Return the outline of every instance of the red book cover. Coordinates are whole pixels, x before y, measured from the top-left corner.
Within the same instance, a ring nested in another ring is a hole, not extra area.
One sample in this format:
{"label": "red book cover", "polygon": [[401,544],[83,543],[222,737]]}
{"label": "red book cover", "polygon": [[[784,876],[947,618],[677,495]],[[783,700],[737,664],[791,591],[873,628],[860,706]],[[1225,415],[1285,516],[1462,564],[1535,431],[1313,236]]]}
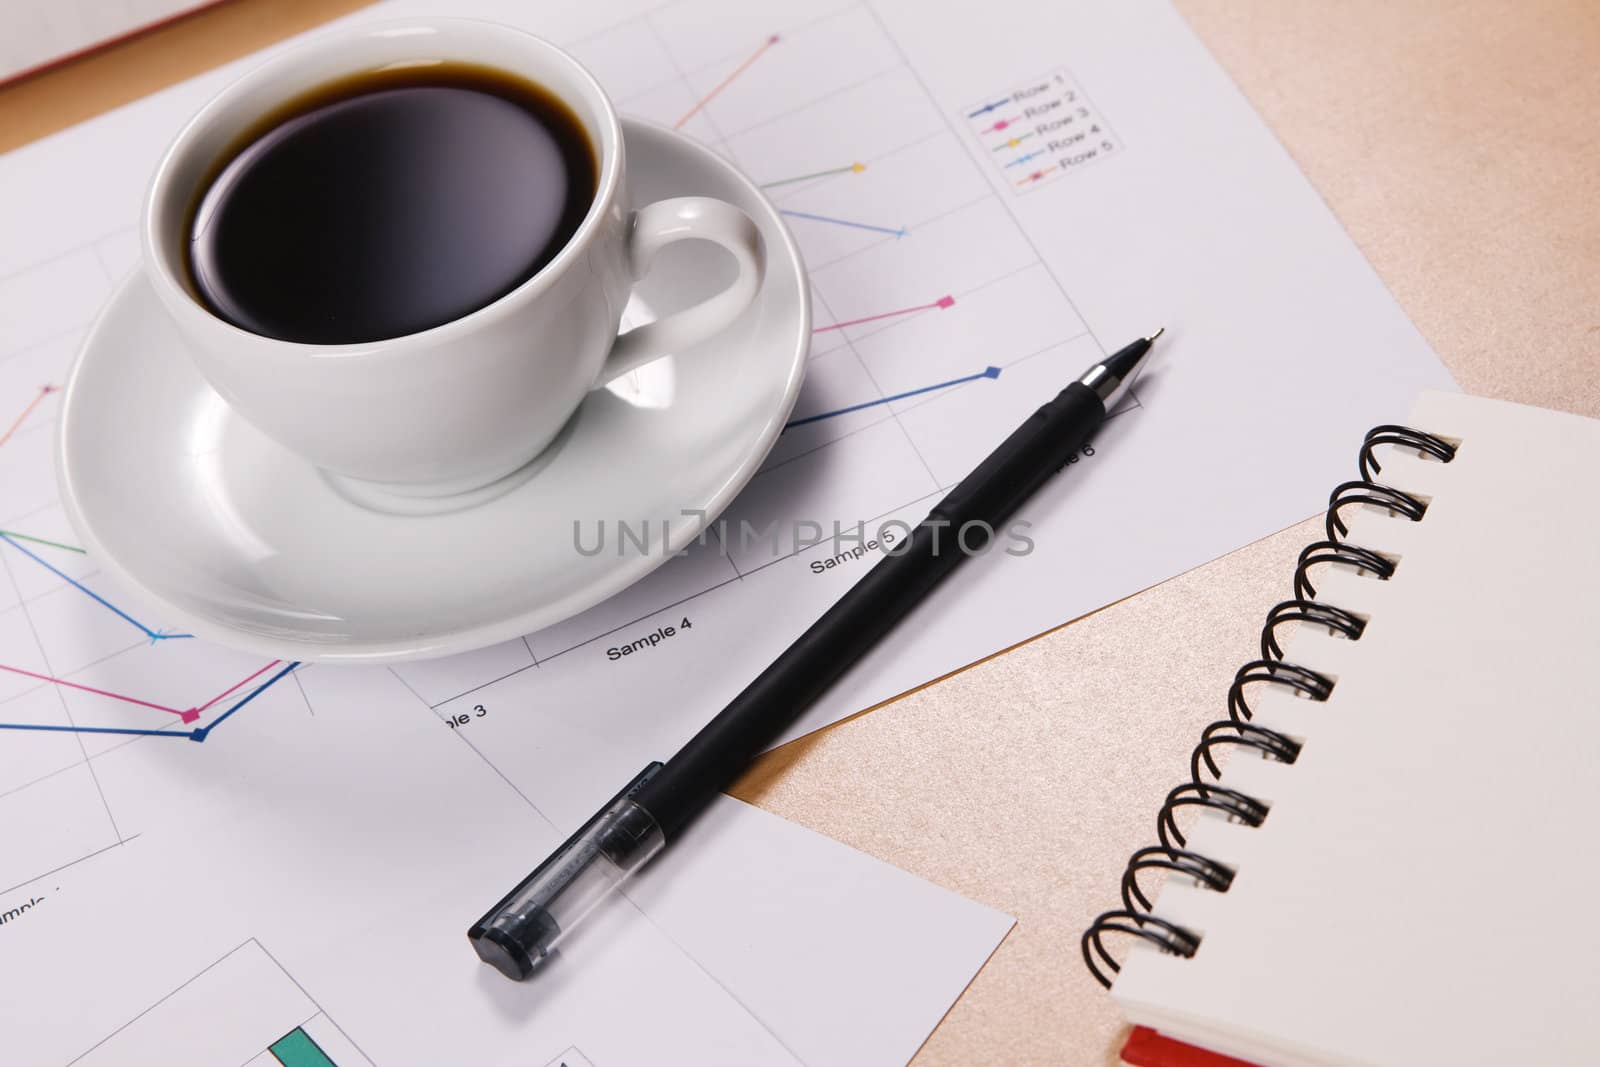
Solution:
{"label": "red book cover", "polygon": [[1247,1061],[1210,1051],[1169,1038],[1150,1028],[1140,1026],[1133,1029],[1121,1052],[1122,1061],[1135,1067],[1257,1067]]}

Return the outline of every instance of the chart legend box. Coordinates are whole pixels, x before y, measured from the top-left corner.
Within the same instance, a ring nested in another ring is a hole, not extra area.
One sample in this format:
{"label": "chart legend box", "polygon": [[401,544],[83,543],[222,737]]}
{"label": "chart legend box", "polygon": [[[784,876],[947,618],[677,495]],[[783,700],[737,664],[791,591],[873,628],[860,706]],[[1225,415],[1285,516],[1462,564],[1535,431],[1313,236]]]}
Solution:
{"label": "chart legend box", "polygon": [[1122,151],[1122,146],[1111,127],[1067,70],[1061,68],[1000,91],[964,109],[964,120],[1015,193],[1026,192]]}

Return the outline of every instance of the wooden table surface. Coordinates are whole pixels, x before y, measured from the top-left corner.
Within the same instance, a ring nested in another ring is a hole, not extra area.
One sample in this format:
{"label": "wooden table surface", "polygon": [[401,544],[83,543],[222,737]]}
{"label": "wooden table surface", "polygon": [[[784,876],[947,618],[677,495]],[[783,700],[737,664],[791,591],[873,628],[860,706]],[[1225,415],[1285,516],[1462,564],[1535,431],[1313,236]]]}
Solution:
{"label": "wooden table surface", "polygon": [[[1018,917],[1017,927],[919,1054],[918,1064],[1115,1064],[1122,1028],[1114,1005],[1080,966],[1077,937],[1094,914],[1115,900],[1123,859],[1150,839],[1159,800],[1182,776],[1197,732],[1222,712],[1222,698],[1235,667],[1250,656],[1265,609],[1281,598],[1296,552],[1314,536],[1310,522],[1295,526],[873,711],[769,754],[735,789],[741,797]],[[1466,391],[1600,416],[1600,28],[1600,3],[1573,0],[1176,0],[1179,8],[1266,118]],[[0,91],[0,150],[7,150],[363,5],[358,0],[235,0],[172,26]]]}

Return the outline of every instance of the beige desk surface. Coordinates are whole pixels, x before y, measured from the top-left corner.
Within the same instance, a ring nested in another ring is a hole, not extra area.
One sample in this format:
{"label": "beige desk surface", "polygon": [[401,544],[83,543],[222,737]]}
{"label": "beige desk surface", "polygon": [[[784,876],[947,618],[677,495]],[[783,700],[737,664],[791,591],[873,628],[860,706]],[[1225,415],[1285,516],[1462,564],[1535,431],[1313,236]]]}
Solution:
{"label": "beige desk surface", "polygon": [[[1115,1063],[1122,1030],[1113,1002],[1085,975],[1078,957],[1078,935],[1096,912],[1113,904],[1124,857],[1150,840],[1159,800],[1182,777],[1197,731],[1223,713],[1222,698],[1234,668],[1250,656],[1264,611],[1284,595],[1293,557],[1313,532],[1303,523],[876,710],[768,755],[737,787],[738,796],[1017,916],[1019,924],[920,1053],[919,1064]],[[1262,112],[1466,390],[1600,417],[1600,3],[1574,0],[1176,0],[1180,9]],[[179,24],[0,92],[0,150],[6,150],[356,7],[360,0],[236,0]]]}

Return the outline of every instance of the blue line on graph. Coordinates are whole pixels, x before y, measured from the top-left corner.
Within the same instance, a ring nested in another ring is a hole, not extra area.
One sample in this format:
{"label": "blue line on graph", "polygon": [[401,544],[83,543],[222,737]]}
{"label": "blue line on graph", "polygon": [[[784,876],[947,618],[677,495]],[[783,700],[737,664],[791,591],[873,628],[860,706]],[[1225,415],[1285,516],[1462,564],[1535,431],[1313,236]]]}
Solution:
{"label": "blue line on graph", "polygon": [[981,379],[996,379],[1001,372],[1001,368],[990,366],[983,371],[974,374],[843,408],[791,421],[785,425],[784,430],[904,399],[925,393]]}
{"label": "blue line on graph", "polygon": [[153,630],[143,624],[99,595],[57,568],[6,534],[0,532],[0,539],[19,551],[138,629],[153,642],[164,640],[192,638],[192,634],[174,634]]}
{"label": "blue line on graph", "polygon": [[9,730],[106,734],[137,736],[154,736],[187,739],[198,742],[204,742],[210,732],[300,665],[300,660],[290,663],[230,707],[220,716],[208,725],[188,731],[180,731],[140,728],[100,727],[71,725],[27,724],[0,723],[0,730]]}
{"label": "blue line on graph", "polygon": [[888,234],[898,238],[904,236],[907,232],[904,227],[892,228],[793,210],[784,209],[779,212],[788,216],[823,222]]}
{"label": "blue line on graph", "polygon": [[208,734],[270,687],[300,666],[300,661],[293,661],[236,703],[216,719],[206,726],[197,728],[191,733],[191,739],[198,742],[204,742]]}
{"label": "blue line on graph", "polygon": [[63,732],[112,734],[146,736],[159,736],[177,738],[192,738],[192,732],[150,729],[52,725],[40,724],[18,724],[0,723],[0,729],[9,730]]}
{"label": "blue line on graph", "polygon": [[1005,164],[1006,168],[1017,166],[1047,153],[1040,151],[1034,151],[1019,157]]}
{"label": "blue line on graph", "polygon": [[969,119],[977,118],[1002,106],[1013,99],[1009,96],[1001,100],[991,103],[968,114]]}

